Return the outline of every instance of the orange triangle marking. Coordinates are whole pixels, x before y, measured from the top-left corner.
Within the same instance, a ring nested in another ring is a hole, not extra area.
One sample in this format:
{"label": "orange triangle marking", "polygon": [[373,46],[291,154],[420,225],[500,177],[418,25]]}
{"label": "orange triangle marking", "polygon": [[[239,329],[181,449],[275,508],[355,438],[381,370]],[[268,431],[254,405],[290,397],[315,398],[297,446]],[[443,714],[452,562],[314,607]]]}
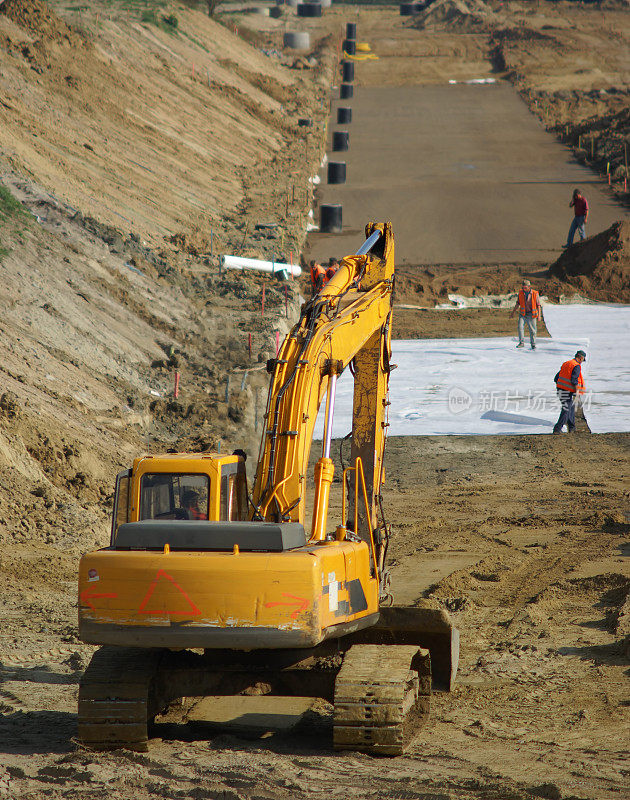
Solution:
{"label": "orange triangle marking", "polygon": [[[138,609],[138,613],[143,614],[165,615],[200,616],[201,612],[185,591],[170,575],[160,568],[157,573]],[[162,601],[162,608],[146,608],[156,592]],[[179,606],[183,596],[187,607],[182,610],[180,607],[169,608],[170,604]]]}

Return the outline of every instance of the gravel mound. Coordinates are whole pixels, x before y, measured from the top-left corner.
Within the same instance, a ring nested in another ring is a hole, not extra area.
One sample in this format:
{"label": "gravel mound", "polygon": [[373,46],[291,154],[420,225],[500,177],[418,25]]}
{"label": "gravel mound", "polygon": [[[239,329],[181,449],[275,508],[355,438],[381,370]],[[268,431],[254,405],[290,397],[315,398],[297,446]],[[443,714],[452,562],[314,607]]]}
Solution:
{"label": "gravel mound", "polygon": [[432,28],[443,29],[469,30],[477,32],[493,30],[498,23],[498,16],[481,0],[437,0],[418,16],[413,26],[420,29]]}
{"label": "gravel mound", "polygon": [[7,0],[0,4],[0,13],[8,17],[11,21],[30,32],[37,39],[52,42],[75,44],[82,40],[78,33],[57,16],[42,0]]}

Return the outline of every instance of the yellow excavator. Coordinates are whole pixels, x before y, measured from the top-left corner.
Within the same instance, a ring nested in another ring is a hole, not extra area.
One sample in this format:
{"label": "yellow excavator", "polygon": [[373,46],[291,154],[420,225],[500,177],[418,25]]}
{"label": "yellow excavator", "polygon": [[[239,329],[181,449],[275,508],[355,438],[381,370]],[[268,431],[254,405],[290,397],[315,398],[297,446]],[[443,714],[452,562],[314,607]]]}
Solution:
{"label": "yellow excavator", "polygon": [[[401,753],[417,725],[427,716],[432,685],[450,690],[457,669],[459,637],[446,612],[438,607],[392,607],[386,556],[390,534],[381,500],[387,420],[395,240],[389,223],[366,225],[366,241],[354,256],[348,256],[323,290],[302,306],[300,318],[267,368],[272,373],[257,467],[251,495],[248,491],[244,453],[148,455],[135,459],[132,469],[118,474],[110,546],[82,557],[79,578],[79,635],[83,642],[100,645],[80,682],[78,734],[83,744],[94,749],[147,749],[152,720],[181,698],[259,693],[323,698],[333,703],[333,747],[394,756]],[[328,508],[335,467],[330,456],[337,378],[348,367],[354,376],[351,456],[341,475],[341,519],[335,527],[328,525]],[[322,453],[316,464],[310,533],[305,528],[309,458],[318,409],[326,398]]]}

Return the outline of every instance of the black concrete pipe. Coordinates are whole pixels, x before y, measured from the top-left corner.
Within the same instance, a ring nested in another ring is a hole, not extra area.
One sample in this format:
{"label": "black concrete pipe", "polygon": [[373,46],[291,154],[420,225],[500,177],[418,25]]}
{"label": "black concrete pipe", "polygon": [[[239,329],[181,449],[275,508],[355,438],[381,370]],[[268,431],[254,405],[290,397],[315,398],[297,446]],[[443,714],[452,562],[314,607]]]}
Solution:
{"label": "black concrete pipe", "polygon": [[342,204],[323,204],[320,208],[320,231],[324,233],[342,233]]}
{"label": "black concrete pipe", "polygon": [[342,83],[340,86],[340,99],[351,99],[353,96],[353,85],[351,84]]}
{"label": "black concrete pipe", "polygon": [[343,43],[343,50],[346,54],[351,55],[356,55],[356,40],[346,39]]}
{"label": "black concrete pipe", "polygon": [[332,149],[334,152],[339,151],[347,151],[349,148],[349,131],[333,131],[332,138]]}
{"label": "black concrete pipe", "polygon": [[346,162],[337,162],[329,161],[328,164],[327,178],[328,184],[342,184],[346,182]]}
{"label": "black concrete pipe", "polygon": [[342,81],[345,83],[352,83],[354,79],[354,64],[351,62],[343,60],[342,63]]}
{"label": "black concrete pipe", "polygon": [[346,39],[351,39],[356,40],[357,32],[357,27],[356,23],[346,23]]}
{"label": "black concrete pipe", "polygon": [[350,124],[352,121],[352,109],[348,107],[339,107],[337,110],[337,124]]}
{"label": "black concrete pipe", "polygon": [[297,6],[297,15],[303,17],[322,17],[322,7],[320,3],[299,3]]}

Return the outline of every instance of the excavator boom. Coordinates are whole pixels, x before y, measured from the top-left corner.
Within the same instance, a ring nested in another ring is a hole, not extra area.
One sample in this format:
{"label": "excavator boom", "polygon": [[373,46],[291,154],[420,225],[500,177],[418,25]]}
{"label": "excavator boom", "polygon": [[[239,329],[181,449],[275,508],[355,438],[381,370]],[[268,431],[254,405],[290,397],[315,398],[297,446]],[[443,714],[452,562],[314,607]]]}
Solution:
{"label": "excavator boom", "polygon": [[[252,496],[253,506],[252,518],[262,520],[304,522],[306,488],[310,450],[318,409],[330,386],[349,364],[353,365],[355,392],[355,408],[353,418],[353,456],[361,454],[371,514],[381,481],[385,417],[389,374],[391,301],[394,278],[394,246],[390,223],[366,226],[366,251],[343,259],[340,268],[325,288],[304,307],[300,319],[284,342],[278,357],[270,363],[273,370],[259,460]],[[313,523],[312,534],[321,539],[323,527],[320,520],[326,506],[322,504]]]}

